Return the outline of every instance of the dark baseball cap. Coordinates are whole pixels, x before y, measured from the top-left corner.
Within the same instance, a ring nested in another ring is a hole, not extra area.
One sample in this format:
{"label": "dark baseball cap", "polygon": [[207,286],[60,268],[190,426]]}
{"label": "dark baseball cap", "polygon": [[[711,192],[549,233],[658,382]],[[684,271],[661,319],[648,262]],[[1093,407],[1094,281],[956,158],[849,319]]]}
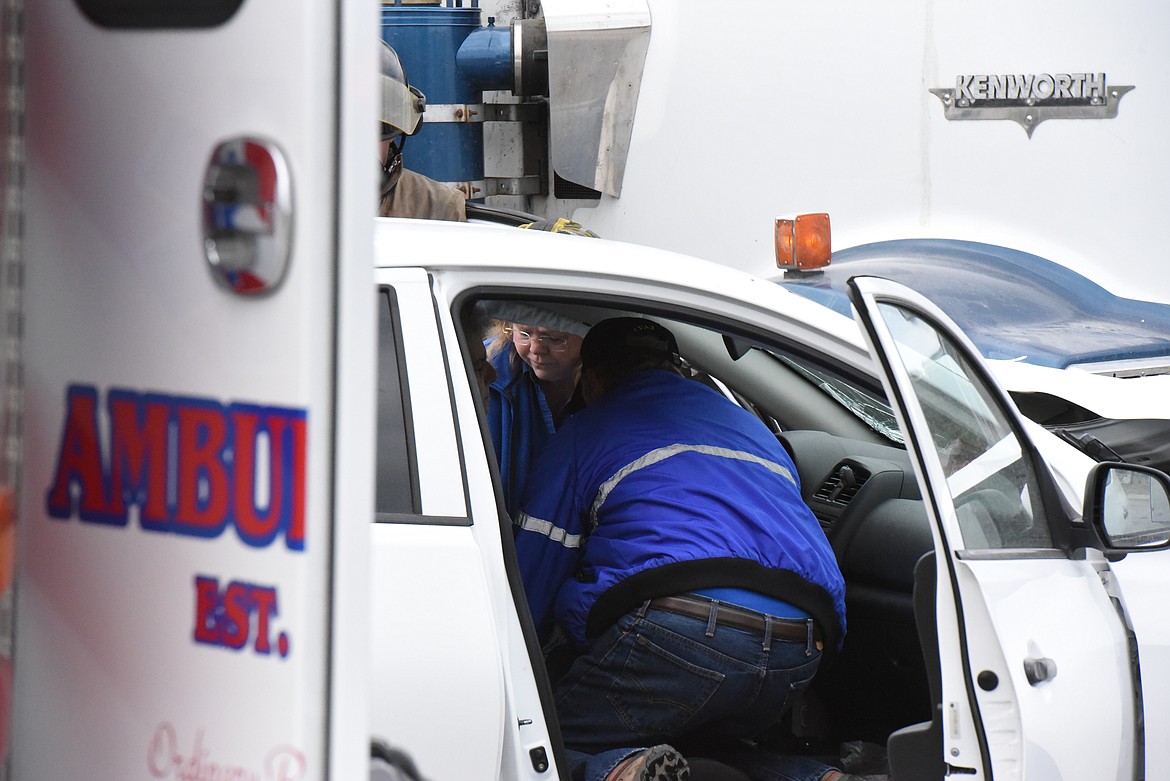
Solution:
{"label": "dark baseball cap", "polygon": [[644,318],[630,317],[621,317],[604,320],[592,326],[582,342],[580,354],[583,369],[604,365],[621,365],[627,362],[641,362],[658,357],[665,362],[672,362],[676,360],[678,349],[675,337],[669,330],[655,322]]}

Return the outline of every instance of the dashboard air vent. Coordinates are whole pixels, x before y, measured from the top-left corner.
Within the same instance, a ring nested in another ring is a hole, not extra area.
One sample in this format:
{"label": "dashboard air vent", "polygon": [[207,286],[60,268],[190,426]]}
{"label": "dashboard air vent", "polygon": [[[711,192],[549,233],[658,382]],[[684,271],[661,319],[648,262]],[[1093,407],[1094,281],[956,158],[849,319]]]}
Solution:
{"label": "dashboard air vent", "polygon": [[815,493],[814,497],[819,500],[845,506],[849,504],[870,476],[869,472],[859,466],[843,463],[837,466]]}

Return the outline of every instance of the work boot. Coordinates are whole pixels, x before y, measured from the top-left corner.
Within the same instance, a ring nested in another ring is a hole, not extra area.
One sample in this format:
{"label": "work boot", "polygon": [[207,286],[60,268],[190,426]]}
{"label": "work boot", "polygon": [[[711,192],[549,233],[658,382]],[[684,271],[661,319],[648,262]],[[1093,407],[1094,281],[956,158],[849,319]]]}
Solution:
{"label": "work boot", "polygon": [[670,745],[661,744],[656,746],[643,749],[625,758],[608,774],[606,781],[686,781],[691,777],[685,758]]}

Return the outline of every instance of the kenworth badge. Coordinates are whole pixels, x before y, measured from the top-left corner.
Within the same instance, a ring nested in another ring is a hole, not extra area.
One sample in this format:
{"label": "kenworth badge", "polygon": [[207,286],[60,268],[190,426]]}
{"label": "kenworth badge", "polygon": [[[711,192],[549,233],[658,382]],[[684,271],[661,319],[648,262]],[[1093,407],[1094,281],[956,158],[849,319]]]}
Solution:
{"label": "kenworth badge", "polygon": [[954,87],[929,89],[943,102],[945,118],[949,120],[987,120],[1006,119],[1018,122],[1029,136],[1040,122],[1049,119],[1105,119],[1117,117],[1119,99],[1135,87],[1108,85],[1105,73],[1045,73],[1041,74],[975,75],[958,75]]}

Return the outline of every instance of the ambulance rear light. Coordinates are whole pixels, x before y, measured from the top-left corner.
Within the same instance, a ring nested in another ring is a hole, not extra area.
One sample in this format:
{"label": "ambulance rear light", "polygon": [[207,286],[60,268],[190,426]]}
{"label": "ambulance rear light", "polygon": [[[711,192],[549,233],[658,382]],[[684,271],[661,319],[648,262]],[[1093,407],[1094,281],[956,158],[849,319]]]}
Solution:
{"label": "ambulance rear light", "polygon": [[808,271],[824,268],[830,264],[831,250],[830,219],[828,213],[815,213],[775,219],[775,251],[777,267],[785,270]]}

